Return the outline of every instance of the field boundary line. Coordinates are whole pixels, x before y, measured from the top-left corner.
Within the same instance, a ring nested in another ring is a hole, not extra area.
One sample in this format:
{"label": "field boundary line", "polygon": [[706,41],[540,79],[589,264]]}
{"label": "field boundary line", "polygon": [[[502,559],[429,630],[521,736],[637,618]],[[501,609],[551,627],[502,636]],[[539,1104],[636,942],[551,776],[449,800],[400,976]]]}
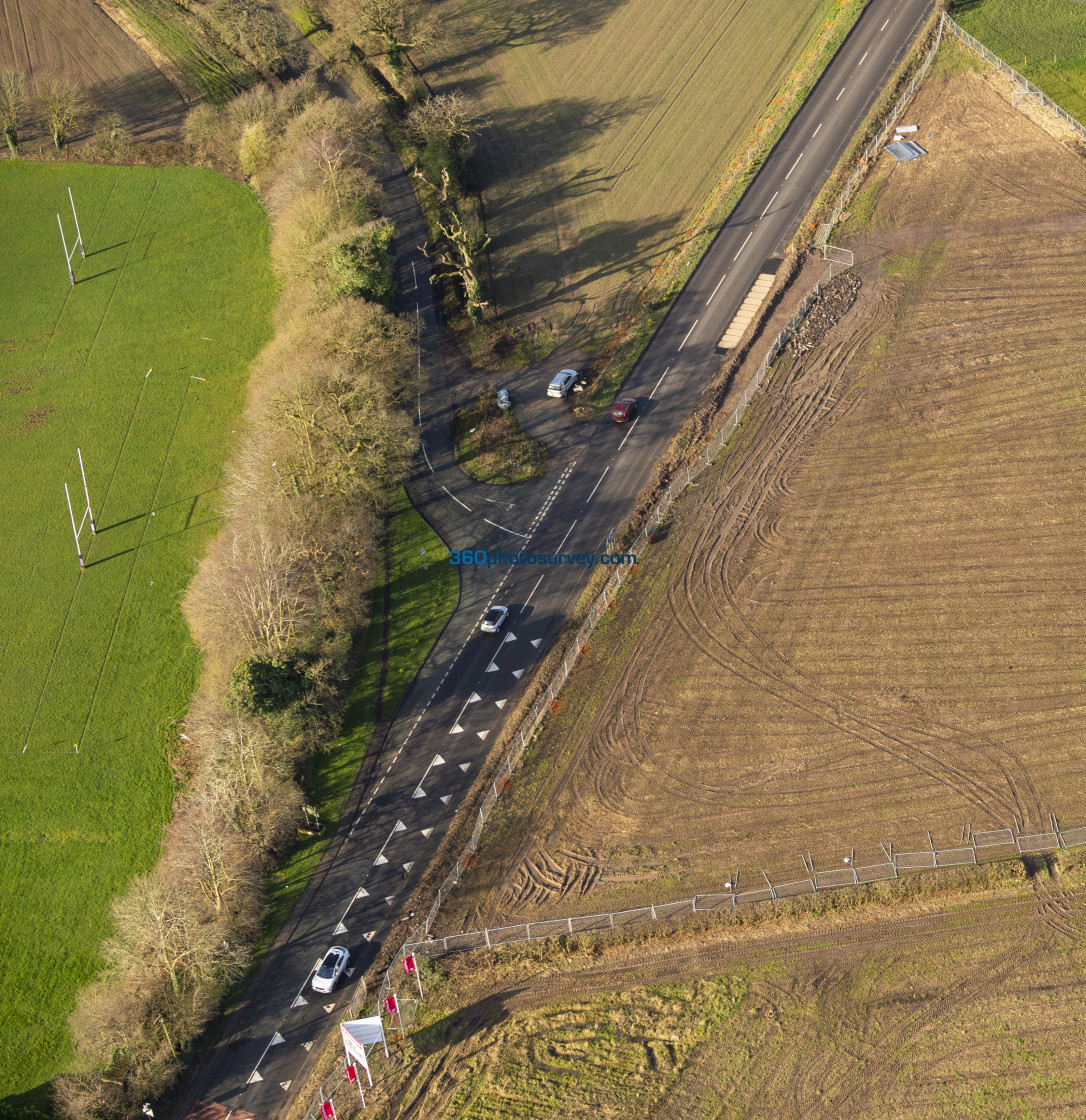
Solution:
{"label": "field boundary line", "polygon": [[975,833],[966,825],[962,830],[962,839],[955,847],[894,853],[893,845],[883,846],[884,861],[856,867],[854,852],[835,867],[818,871],[810,854],[803,855],[805,878],[788,882],[772,882],[764,871],[758,871],[767,885],[739,891],[738,874],[726,883],[724,892],[698,893],[689,898],[611,912],[538,919],[513,925],[473,930],[404,944],[405,951],[435,958],[461,952],[576,935],[585,932],[606,932],[643,925],[651,925],[682,916],[737,910],[740,906],[762,902],[772,902],[829,890],[856,887],[901,877],[900,872],[938,870],[950,867],[979,865],[978,853],[999,847],[1014,849],[1017,856],[1039,855],[1086,845],[1086,827],[1061,831],[1054,815],[1050,814],[1048,830],[1036,833],[1020,833],[1018,826]]}

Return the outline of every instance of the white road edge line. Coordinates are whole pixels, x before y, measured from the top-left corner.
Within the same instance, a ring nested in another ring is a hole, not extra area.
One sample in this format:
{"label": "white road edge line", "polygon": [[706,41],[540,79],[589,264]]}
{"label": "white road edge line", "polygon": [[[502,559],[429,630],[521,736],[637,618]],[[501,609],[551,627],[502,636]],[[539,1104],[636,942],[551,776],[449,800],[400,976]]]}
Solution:
{"label": "white road edge line", "polygon": [[649,400],[653,399],[654,394],[656,390],[660,385],[666,376],[669,371],[671,367],[669,365],[665,370],[649,395]]}
{"label": "white road edge line", "polygon": [[544,577],[542,574],[537,581],[522,607],[521,612],[523,614],[535,592],[538,588]]}
{"label": "white road edge line", "polygon": [[786,182],[802,158],[804,153],[801,152],[785,177]]}
{"label": "white road edge line", "polygon": [[610,469],[609,465],[603,473],[595,486],[586,500],[586,504],[591,501],[592,498]]}
{"label": "white road edge line", "polygon": [[685,345],[693,331],[700,321],[700,319],[696,319],[688,331],[678,349],[680,351]]}
{"label": "white road edge line", "polygon": [[447,487],[443,483],[442,487],[449,496],[455,501],[469,512],[472,512],[471,507],[469,507],[449,491]]}
{"label": "white road edge line", "polygon": [[769,209],[772,205],[779,193],[779,190],[774,193],[774,194],[767,205],[765,209],[760,216],[760,220],[765,217]]}
{"label": "white road edge line", "polygon": [[726,278],[727,273],[721,276],[721,277],[705,305],[708,306],[717,293],[720,287]]}
{"label": "white road edge line", "polygon": [[751,238],[753,234],[753,229],[748,233],[747,237],[733,259],[733,262],[738,259],[738,257],[742,252]]}

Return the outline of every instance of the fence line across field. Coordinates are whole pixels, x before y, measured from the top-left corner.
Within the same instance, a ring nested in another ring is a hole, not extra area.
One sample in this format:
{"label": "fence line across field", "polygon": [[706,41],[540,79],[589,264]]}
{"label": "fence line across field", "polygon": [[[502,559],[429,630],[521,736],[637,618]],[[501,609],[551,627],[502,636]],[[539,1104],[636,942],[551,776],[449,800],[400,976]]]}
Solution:
{"label": "fence line across field", "polygon": [[[1035,85],[966,31],[949,16],[944,14],[944,27],[1000,72],[1006,75],[1021,88],[1019,92],[1043,107],[1063,121],[1082,140],[1086,141],[1086,126],[1066,111]],[[1018,99],[1012,93],[1012,104],[1018,105]]]}
{"label": "fence line across field", "polygon": [[899,873],[978,864],[978,855],[1012,847],[1018,855],[1036,855],[1086,845],[1086,827],[1061,831],[1053,816],[1048,831],[1022,835],[1015,827],[971,833],[966,827],[960,847],[936,849],[929,833],[929,849],[895,853],[892,846],[883,846],[884,860],[864,866],[855,866],[851,856],[843,867],[816,871],[811,855],[802,856],[806,877],[788,882],[772,882],[764,871],[760,872],[766,885],[742,891],[737,890],[738,882],[726,884],[731,889],[716,893],[700,893],[686,899],[613,912],[555,918],[455,934],[406,945],[406,951],[433,958],[459,952],[486,949],[589,932],[602,932],[647,925],[686,916],[736,910],[740,906],[791,898],[827,890],[856,887],[901,877]]}
{"label": "fence line across field", "polygon": [[[1086,844],[1086,827],[1060,832],[1053,818],[1051,831],[1023,836],[1014,828],[972,834],[968,845],[952,849],[896,854],[887,849],[885,863],[816,872],[807,856],[808,877],[791,883],[773,884],[752,891],[697,895],[691,899],[609,914],[559,919],[427,941],[446,898],[475,859],[484,826],[496,802],[587,643],[630,573],[625,566],[615,569],[568,650],[558,671],[521,725],[479,809],[471,836],[451,871],[439,887],[430,910],[400,948],[384,974],[378,993],[378,1004],[393,991],[405,956],[414,950],[432,956],[432,947],[459,937],[482,937],[481,948],[509,930],[524,929],[526,936],[502,943],[629,925],[648,917],[650,923],[685,913],[698,913],[897,877],[898,871],[977,863],[977,850],[1013,845],[1019,854],[1034,854]],[[628,549],[636,554],[651,538],[680,494],[710,466],[738,427],[753,396],[825,285],[853,264],[852,253],[829,244],[829,238],[857,187],[867,175],[871,162],[891,136],[935,58],[947,30],[1023,88],[1022,92],[1055,114],[1086,141],[1086,127],[967,32],[944,12],[924,61],[861,156],[815,240],[829,266],[774,341],[736,407],[702,453],[670,480],[665,493]],[[303,1120],[317,1120],[321,1099],[330,1099],[333,1088],[343,1082],[344,1058],[321,1088]],[[348,1018],[356,1015],[365,996],[365,986],[353,999]]]}

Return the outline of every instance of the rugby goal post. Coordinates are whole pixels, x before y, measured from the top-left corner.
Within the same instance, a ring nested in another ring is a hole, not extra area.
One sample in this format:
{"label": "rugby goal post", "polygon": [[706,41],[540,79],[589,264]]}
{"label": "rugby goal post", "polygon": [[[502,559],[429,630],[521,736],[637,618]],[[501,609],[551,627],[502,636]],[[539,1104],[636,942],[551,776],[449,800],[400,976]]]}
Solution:
{"label": "rugby goal post", "polygon": [[63,227],[63,223],[59,213],[56,214],[71,287],[76,283],[72,266],[72,262],[77,248],[83,260],[86,254],[73,197],[70,187],[67,188],[76,232],[76,237],[70,252],[69,250]]}
{"label": "rugby goal post", "polygon": [[92,536],[96,535],[97,530],[89,496],[89,490],[80,448],[76,448],[85,500],[85,505],[82,510],[81,517],[77,526],[69,489],[67,482],[63,483],[80,568],[85,569],[85,558],[81,543],[81,534],[88,521]]}

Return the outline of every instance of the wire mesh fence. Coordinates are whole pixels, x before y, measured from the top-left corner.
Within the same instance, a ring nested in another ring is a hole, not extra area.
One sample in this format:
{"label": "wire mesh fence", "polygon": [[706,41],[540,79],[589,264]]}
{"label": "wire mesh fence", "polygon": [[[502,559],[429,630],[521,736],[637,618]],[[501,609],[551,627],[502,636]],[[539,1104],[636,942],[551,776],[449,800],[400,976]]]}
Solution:
{"label": "wire mesh fence", "polygon": [[[1028,99],[1043,107],[1056,116],[1070,128],[1081,139],[1086,141],[1086,125],[1071,115],[1035,85],[967,32],[948,15],[943,16],[944,27],[999,71],[1007,76],[1020,87],[1019,92]],[[1019,104],[1018,97],[1012,97],[1012,103]]]}
{"label": "wire mesh fence", "polygon": [[765,872],[760,873],[766,885],[739,892],[737,880],[720,893],[697,894],[687,899],[613,912],[557,918],[430,938],[405,946],[406,951],[434,958],[458,952],[487,949],[590,932],[628,929],[664,923],[692,915],[729,912],[742,906],[791,898],[827,890],[849,888],[899,878],[901,873],[977,864],[981,858],[1003,849],[1006,854],[1037,855],[1086,845],[1086,828],[1061,831],[1054,817],[1047,832],[1023,834],[1016,827],[975,833],[963,828],[961,844],[953,848],[937,849],[929,836],[929,849],[894,853],[892,845],[882,847],[886,859],[859,867],[850,856],[843,865],[819,871],[810,855],[804,857],[805,877],[788,882],[773,882]]}
{"label": "wire mesh fence", "polygon": [[933,42],[920,67],[898,99],[876,134],[857,159],[857,164],[838,197],[829,220],[823,226],[819,236],[822,248],[826,252],[828,239],[856,189],[866,176],[871,161],[894,133],[897,122],[914,97],[917,89],[925,77],[938,52],[947,23],[953,21],[943,12]]}

